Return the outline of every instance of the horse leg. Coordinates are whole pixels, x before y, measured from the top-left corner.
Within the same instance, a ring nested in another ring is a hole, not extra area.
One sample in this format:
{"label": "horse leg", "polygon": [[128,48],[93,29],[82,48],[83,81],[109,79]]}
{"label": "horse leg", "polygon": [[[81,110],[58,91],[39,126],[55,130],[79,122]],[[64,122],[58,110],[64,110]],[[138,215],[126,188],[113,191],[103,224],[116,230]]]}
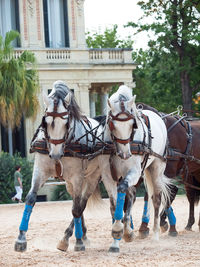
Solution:
{"label": "horse leg", "polygon": [[62,251],[67,251],[67,250],[69,246],[69,238],[72,236],[73,232],[74,224],[74,220],[73,218],[69,226],[65,231],[64,236],[59,242],[57,246],[57,250],[58,249]]}
{"label": "horse leg", "polygon": [[127,192],[125,200],[124,209],[125,215],[123,219],[124,226],[124,230],[123,239],[127,242],[132,242],[134,238],[133,225],[132,219],[131,212],[132,207],[136,199],[136,188],[133,186],[127,190]]}
{"label": "horse leg", "polygon": [[160,218],[160,228],[162,233],[163,233],[167,231],[169,227],[167,220],[166,222],[167,215],[164,209],[161,213]]}
{"label": "horse leg", "polygon": [[126,193],[128,189],[128,183],[126,180],[122,179],[122,180],[118,186],[117,191],[117,200],[115,212],[114,217],[114,221],[115,219],[112,229],[112,235],[114,239],[121,240],[121,239],[123,235],[123,230],[124,226],[122,222],[121,221],[123,217],[123,212],[125,200]]}
{"label": "horse leg", "polygon": [[87,201],[86,199],[82,199],[78,196],[76,196],[73,202],[72,212],[74,220],[75,232],[76,241],[74,249],[74,251],[85,251],[85,247],[84,243],[82,239],[83,237],[82,220],[82,214],[86,206]]}
{"label": "horse leg", "polygon": [[[37,195],[37,193],[41,186],[43,185],[50,175],[47,171],[44,178],[44,173],[39,173],[38,170],[38,166],[41,166],[38,162],[42,163],[44,158],[39,156],[36,156],[34,165],[32,181],[32,186],[26,198],[25,206],[24,210],[23,215],[19,229],[19,234],[14,247],[15,251],[22,252],[26,250],[27,248],[26,233],[28,229],[28,226],[33,207],[34,207],[36,201]],[[41,179],[41,176],[43,176],[43,179]],[[46,166],[46,165],[47,164],[43,165]]]}
{"label": "horse leg", "polygon": [[[57,250],[58,249],[62,251],[67,251],[67,250],[69,246],[69,238],[72,236],[74,227],[74,219],[71,220],[73,221],[71,221],[69,226],[68,227],[65,231],[64,233],[64,237],[60,240],[57,246]],[[71,183],[66,180],[66,189],[71,196],[73,195],[73,187]]]}
{"label": "horse leg", "polygon": [[30,191],[27,196],[26,199],[25,206],[24,210],[23,215],[19,229],[19,234],[17,239],[15,243],[15,248],[14,246],[15,251],[22,252],[26,250],[27,248],[26,233],[28,229],[28,226],[31,213],[36,201],[37,193],[33,191]]}
{"label": "horse leg", "polygon": [[188,197],[189,203],[189,215],[188,222],[185,228],[187,231],[191,231],[192,229],[192,227],[195,221],[194,212],[194,198],[190,197],[189,199]]}
{"label": "horse leg", "polygon": [[142,222],[139,229],[139,237],[142,239],[146,238],[149,234],[149,230],[148,225],[150,219],[148,203],[148,196],[147,192],[145,192],[144,201],[144,206],[142,218]]}
{"label": "horse leg", "polygon": [[[110,156],[100,156],[99,159],[99,165],[101,169],[101,173],[102,181],[103,182],[109,197],[110,203],[110,210],[112,218],[112,222],[114,225],[115,221],[115,211],[116,207],[117,191],[117,182],[113,180],[110,170],[109,159]],[[112,243],[109,249],[109,252],[115,252],[113,253],[119,252],[119,245],[121,238],[116,239],[114,238]]]}
{"label": "horse leg", "polygon": [[87,228],[85,222],[84,216],[82,215],[81,219],[82,217],[82,225],[83,235],[82,239],[85,245],[87,246],[91,245],[90,244],[89,238],[88,240],[86,233],[87,235]]}
{"label": "horse leg", "polygon": [[[164,182],[161,180],[164,172],[165,166],[160,160],[155,159],[153,163],[145,170],[145,177],[148,190],[148,194],[153,197],[152,198],[154,209],[154,227],[153,225],[154,238],[155,240],[159,240],[159,222],[160,218],[159,215],[159,211],[161,203],[162,189],[165,189],[161,187],[164,186]],[[163,186],[162,184],[163,182]]]}
{"label": "horse leg", "polygon": [[160,226],[164,228],[160,230],[166,229],[166,224],[163,224],[163,217],[165,214],[168,218],[170,226],[168,235],[174,237],[175,237],[179,234],[178,233],[176,229],[176,218],[175,216],[172,208],[171,205],[178,191],[178,188],[174,185],[170,185],[170,198],[167,204],[167,208],[165,209],[163,214],[161,216],[161,221]]}

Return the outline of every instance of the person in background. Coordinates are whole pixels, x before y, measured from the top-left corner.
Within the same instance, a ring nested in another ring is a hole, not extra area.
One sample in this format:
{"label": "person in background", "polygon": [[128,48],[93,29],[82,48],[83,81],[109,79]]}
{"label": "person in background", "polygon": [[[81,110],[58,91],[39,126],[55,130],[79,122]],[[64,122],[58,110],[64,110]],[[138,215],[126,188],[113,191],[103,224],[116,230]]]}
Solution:
{"label": "person in background", "polygon": [[14,174],[14,184],[16,191],[16,195],[11,199],[14,201],[18,201],[20,203],[24,202],[22,200],[23,187],[22,182],[22,174],[20,173],[21,169],[21,166],[17,165],[15,168],[16,170]]}

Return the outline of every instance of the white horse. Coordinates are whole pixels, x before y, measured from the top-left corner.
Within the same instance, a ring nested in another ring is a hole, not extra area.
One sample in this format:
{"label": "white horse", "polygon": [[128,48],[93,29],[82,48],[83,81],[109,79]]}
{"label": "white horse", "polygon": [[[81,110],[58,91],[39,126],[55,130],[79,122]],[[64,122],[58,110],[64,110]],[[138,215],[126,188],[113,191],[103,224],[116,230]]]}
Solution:
{"label": "white horse", "polygon": [[[101,176],[103,182],[109,195],[111,206],[111,213],[113,217],[116,203],[117,191],[117,183],[111,178],[109,160],[110,155],[100,155],[92,158],[82,157],[80,153],[76,152],[71,148],[71,144],[80,145],[92,150],[98,141],[102,140],[102,133],[103,129],[98,122],[82,115],[73,95],[66,85],[61,80],[54,83],[52,93],[48,96],[44,94],[44,101],[46,105],[46,111],[42,121],[41,127],[37,134],[36,140],[46,140],[49,154],[45,155],[40,153],[35,152],[35,157],[31,188],[27,196],[25,207],[21,223],[19,229],[19,235],[15,244],[15,251],[25,251],[27,246],[26,235],[27,230],[31,213],[36,201],[37,192],[50,176],[57,176],[56,167],[57,166],[60,174],[66,182],[68,191],[72,197],[73,201],[73,205],[72,209],[73,219],[64,236],[58,245],[58,249],[67,251],[68,246],[68,240],[73,232],[73,226],[75,225],[76,244],[74,249],[77,251],[84,250],[85,246],[83,242],[84,236],[86,232],[83,219],[83,212],[86,206],[88,198],[94,193],[98,185]],[[118,245],[118,240],[115,240],[113,252]],[[65,155],[66,146],[68,150],[67,155],[71,153],[70,157]]]}
{"label": "white horse", "polygon": [[[116,147],[116,153],[112,158],[116,171],[117,178],[123,177],[118,187],[118,191],[117,204],[114,218],[115,222],[112,229],[112,234],[114,238],[120,238],[123,231],[123,225],[121,221],[123,213],[124,199],[128,188],[137,184],[144,171],[144,177],[150,198],[152,197],[154,208],[154,237],[157,241],[159,238],[159,209],[162,201],[164,206],[169,198],[169,190],[168,186],[170,183],[169,179],[165,178],[164,173],[166,162],[164,157],[167,139],[167,133],[165,125],[162,119],[155,113],[151,111],[140,111],[136,109],[135,100],[136,96],[132,96],[132,90],[124,85],[119,87],[118,91],[111,96],[108,101],[108,106],[107,121],[104,140],[107,141],[113,141]],[[131,154],[134,147],[136,150],[136,154]]]}

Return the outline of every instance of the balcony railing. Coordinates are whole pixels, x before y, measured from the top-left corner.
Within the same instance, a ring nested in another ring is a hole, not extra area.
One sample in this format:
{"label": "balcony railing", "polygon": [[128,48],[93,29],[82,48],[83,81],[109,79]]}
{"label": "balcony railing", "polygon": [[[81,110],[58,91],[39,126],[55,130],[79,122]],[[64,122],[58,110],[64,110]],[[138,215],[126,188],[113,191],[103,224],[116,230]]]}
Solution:
{"label": "balcony railing", "polygon": [[[88,49],[84,50],[62,49],[42,49],[38,50],[29,50],[35,54],[37,61],[38,65],[53,64],[133,64],[132,55],[131,49]],[[22,49],[16,49],[13,56],[16,58],[20,56],[23,51]]]}

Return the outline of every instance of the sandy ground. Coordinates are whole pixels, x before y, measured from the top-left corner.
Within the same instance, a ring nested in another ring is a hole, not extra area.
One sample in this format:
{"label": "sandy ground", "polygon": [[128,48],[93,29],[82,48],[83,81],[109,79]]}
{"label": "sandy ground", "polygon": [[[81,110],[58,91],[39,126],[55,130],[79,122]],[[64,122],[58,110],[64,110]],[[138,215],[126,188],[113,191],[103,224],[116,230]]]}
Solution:
{"label": "sandy ground", "polygon": [[[109,211],[109,202],[105,199],[102,205],[90,210],[86,210],[85,215],[88,232],[88,237],[90,240],[90,246],[86,248],[86,252],[74,252],[75,237],[70,238],[70,245],[67,252],[57,251],[56,246],[64,231],[72,218],[71,213],[71,207],[72,203],[67,201],[63,202],[57,202],[37,203],[32,214],[27,235],[28,246],[27,251],[22,253],[14,251],[14,246],[15,240],[18,234],[18,229],[25,204],[20,204],[0,205],[0,266],[39,266],[43,267],[48,266],[106,266],[172,266],[200,266],[200,235],[197,224],[198,218],[198,208],[196,208],[196,222],[193,227],[193,231],[188,232],[183,229],[187,223],[188,209],[188,203],[185,197],[177,197],[173,205],[174,210],[177,217],[177,229],[179,233],[178,237],[170,237],[165,233],[160,235],[160,240],[155,242],[152,238],[152,230],[149,237],[144,240],[138,239],[138,229],[140,224],[143,205],[143,199],[139,198],[135,202],[133,214],[136,239],[131,243],[126,243],[122,240],[120,244],[120,253],[113,254],[108,252],[109,247],[112,243],[111,230],[111,219]],[[152,224],[150,224],[150,228],[152,229]]]}

